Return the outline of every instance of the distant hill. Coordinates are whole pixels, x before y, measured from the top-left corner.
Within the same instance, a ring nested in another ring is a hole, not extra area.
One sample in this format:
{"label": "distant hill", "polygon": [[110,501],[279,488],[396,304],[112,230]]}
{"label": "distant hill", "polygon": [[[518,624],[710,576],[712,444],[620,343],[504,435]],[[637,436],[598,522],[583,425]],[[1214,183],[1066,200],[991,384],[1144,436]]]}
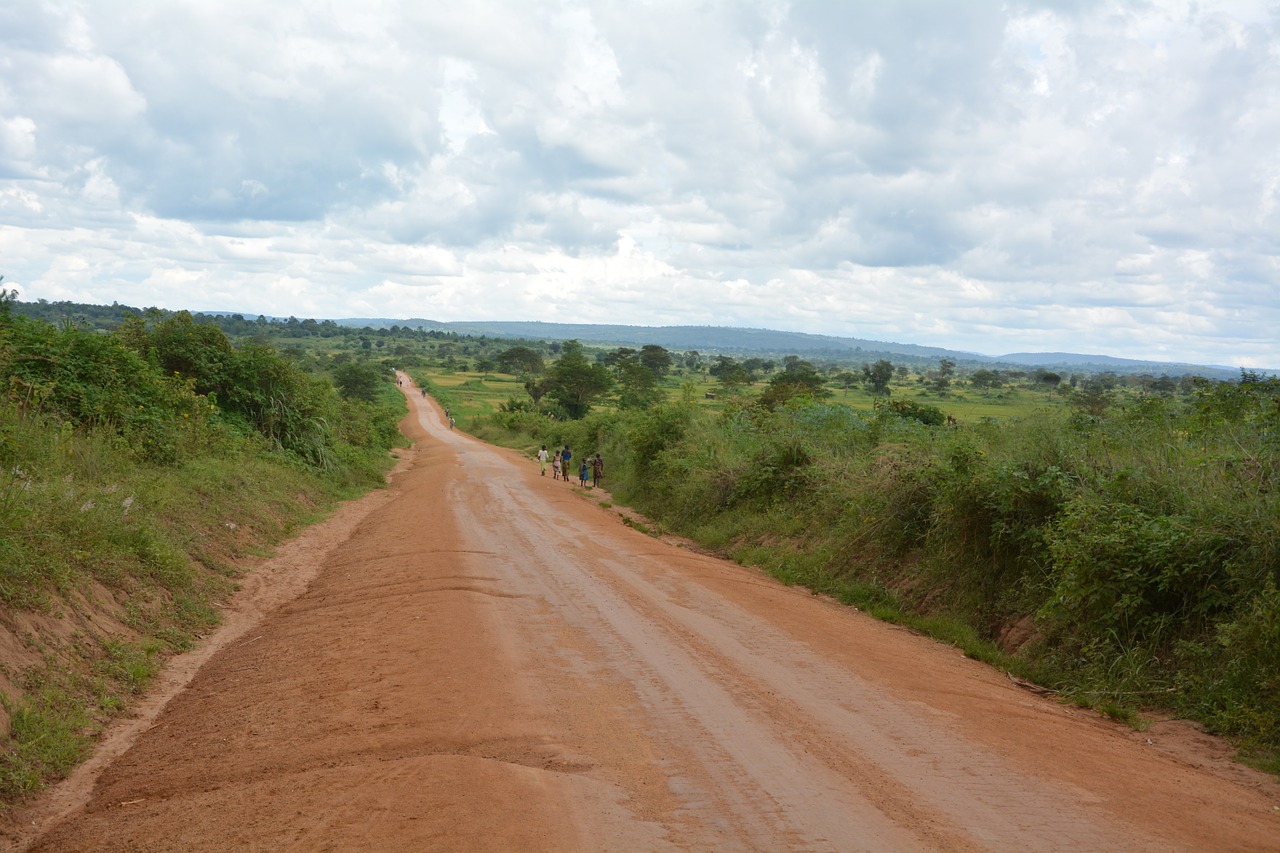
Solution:
{"label": "distant hill", "polygon": [[1201,365],[1144,361],[1103,355],[1053,352],[1049,353],[1012,353],[997,357],[1000,362],[1054,368],[1105,370],[1109,369],[1119,372],[1152,372],[1152,365],[1158,365],[1163,373],[1193,373],[1207,375],[1221,373],[1233,378],[1239,377],[1239,369],[1220,365]]}
{"label": "distant hill", "polygon": [[[1077,353],[1014,353],[998,356],[919,345],[774,330],[709,326],[666,326],[602,325],[499,321],[444,322],[427,319],[351,318],[328,321],[341,326],[378,329],[396,326],[477,336],[550,341],[576,339],[590,344],[620,346],[660,345],[676,351],[697,350],[705,354],[780,356],[791,354],[856,364],[883,359],[906,364],[933,364],[945,357],[968,369],[982,366],[1010,369],[1042,368],[1059,372],[1103,372],[1179,375],[1190,374],[1225,380],[1239,379],[1239,370],[1223,366],[1147,361]],[[13,309],[18,313],[56,323],[69,320],[107,329],[114,328],[126,314],[142,314],[141,309],[117,304],[108,306],[38,300],[34,302],[14,302]],[[258,318],[255,312],[192,311],[210,316]],[[267,316],[268,322],[285,319]],[[1259,370],[1263,373],[1276,374],[1276,370]]]}
{"label": "distant hill", "polygon": [[655,344],[678,350],[709,350],[719,352],[830,352],[869,351],[913,356],[929,359],[960,356],[966,359],[988,359],[977,354],[956,352],[942,348],[762,329],[703,326],[669,326],[657,327],[622,325],[565,324],[540,322],[495,321],[442,322],[423,319],[396,320],[355,318],[336,320],[341,325],[380,327],[398,326],[495,337],[552,340],[578,339],[586,343],[629,345]]}
{"label": "distant hill", "polygon": [[1239,371],[1230,367],[1136,360],[1100,355],[1065,353],[1019,353],[997,356],[918,345],[763,329],[705,326],[646,326],[571,324],[507,321],[444,322],[418,318],[405,320],[354,318],[335,320],[338,324],[358,327],[387,328],[393,325],[469,335],[540,340],[578,339],[584,343],[637,346],[655,344],[679,351],[695,350],[728,354],[800,354],[844,360],[873,361],[882,358],[913,363],[933,362],[946,357],[966,366],[978,365],[1019,369],[1030,367],[1069,371],[1166,374],[1171,375],[1193,374],[1218,379],[1238,379]]}

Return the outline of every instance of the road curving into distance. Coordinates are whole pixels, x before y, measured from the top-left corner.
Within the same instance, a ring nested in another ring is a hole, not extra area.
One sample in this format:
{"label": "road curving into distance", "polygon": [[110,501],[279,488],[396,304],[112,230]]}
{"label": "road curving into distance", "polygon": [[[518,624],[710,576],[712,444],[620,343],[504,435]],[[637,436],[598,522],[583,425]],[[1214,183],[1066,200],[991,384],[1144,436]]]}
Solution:
{"label": "road curving into distance", "polygon": [[506,851],[931,850],[1280,850],[1280,784],[1187,745],[1198,736],[1174,724],[1142,734],[1022,689],[958,652],[731,563],[659,541],[628,527],[593,494],[538,473],[537,464],[448,429],[434,404],[413,392],[404,430],[417,442],[385,491],[320,548],[292,552],[271,608],[240,601],[241,619],[125,735],[117,734],[113,753],[31,810],[32,829],[12,835],[15,848],[41,851],[410,850]]}

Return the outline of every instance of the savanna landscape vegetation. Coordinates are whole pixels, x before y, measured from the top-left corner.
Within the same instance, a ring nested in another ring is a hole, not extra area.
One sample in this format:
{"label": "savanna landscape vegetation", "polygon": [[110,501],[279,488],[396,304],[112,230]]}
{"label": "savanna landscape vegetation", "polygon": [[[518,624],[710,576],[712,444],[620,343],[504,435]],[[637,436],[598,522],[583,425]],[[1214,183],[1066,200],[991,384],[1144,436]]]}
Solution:
{"label": "savanna landscape vegetation", "polygon": [[609,501],[635,507],[647,532],[685,536],[704,548],[960,647],[965,653],[1139,727],[1152,714],[1184,716],[1234,740],[1246,760],[1276,772],[1280,762],[1280,379],[1245,371],[1234,381],[1149,373],[1077,372],[929,356],[867,359],[774,352],[675,351],[649,343],[597,346],[574,340],[504,339],[398,326],[356,328],[329,321],[213,316],[51,303],[20,304],[8,294],[0,305],[0,355],[8,390],[0,414],[0,607],[5,667],[0,676],[8,734],[0,761],[0,796],[10,803],[64,772],[85,754],[97,730],[143,688],[166,656],[198,640],[249,561],[341,499],[380,485],[399,438],[395,425],[404,412],[392,369],[404,370],[480,439],[532,453],[542,444],[605,456]]}

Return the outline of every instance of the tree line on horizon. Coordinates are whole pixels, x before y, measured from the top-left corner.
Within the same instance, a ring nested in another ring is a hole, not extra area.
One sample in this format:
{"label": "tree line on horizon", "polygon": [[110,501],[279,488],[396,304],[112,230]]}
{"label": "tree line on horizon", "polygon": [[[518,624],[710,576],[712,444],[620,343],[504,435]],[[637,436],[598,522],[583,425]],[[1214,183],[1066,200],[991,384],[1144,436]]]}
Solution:
{"label": "tree line on horizon", "polygon": [[[188,312],[200,323],[215,323],[231,338],[308,338],[356,340],[365,349],[382,349],[389,340],[476,342],[489,345],[472,366],[479,372],[490,370],[494,352],[504,341],[509,345],[525,345],[555,356],[558,342],[550,339],[478,334],[388,321],[359,327],[332,320],[268,317],[259,314],[255,319],[241,314]],[[1171,366],[1178,369],[1158,370],[1138,362],[1133,365],[1029,365],[1017,363],[994,363],[988,359],[969,359],[963,354],[927,347],[911,347],[925,352],[883,351],[859,346],[851,348],[805,349],[803,358],[821,366],[840,365],[855,367],[884,361],[917,371],[934,369],[942,362],[951,361],[963,372],[994,372],[1010,376],[1035,370],[1082,376],[1101,374],[1166,377],[1175,380],[1194,375],[1218,379],[1232,379],[1231,373],[1220,369]],[[152,308],[144,309],[114,303],[109,306],[39,299],[31,302],[14,302],[15,312],[58,325],[68,322],[106,330],[114,329],[128,316],[166,316],[176,312]],[[759,340],[761,330],[730,330],[707,327],[708,332],[719,332],[723,337],[703,340],[696,349],[670,349],[680,353],[705,351],[711,356],[725,356],[739,362],[778,361],[795,350],[754,347],[746,352],[743,342]],[[617,344],[582,342],[595,353],[618,348]],[[527,324],[513,323],[514,328],[524,328]]]}

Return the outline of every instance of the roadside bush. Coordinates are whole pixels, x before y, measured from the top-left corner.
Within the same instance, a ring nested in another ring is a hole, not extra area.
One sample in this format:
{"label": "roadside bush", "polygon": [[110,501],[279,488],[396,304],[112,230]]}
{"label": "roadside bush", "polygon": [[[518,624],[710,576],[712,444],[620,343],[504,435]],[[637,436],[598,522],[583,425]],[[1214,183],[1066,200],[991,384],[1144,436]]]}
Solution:
{"label": "roadside bush", "polygon": [[1238,556],[1238,544],[1230,537],[1186,517],[1153,515],[1134,505],[1088,499],[1073,499],[1047,537],[1055,571],[1053,596],[1045,613],[1073,625],[1073,632],[1113,637],[1121,644],[1161,645],[1181,633],[1197,634],[1229,606],[1228,583],[1231,562]]}
{"label": "roadside bush", "polygon": [[1183,642],[1178,649],[1183,665],[1178,694],[1180,710],[1207,723],[1215,731],[1240,738],[1247,749],[1270,754],[1276,770],[1280,770],[1280,674],[1280,592],[1274,582],[1269,581],[1236,618],[1218,625],[1210,641],[1203,643]]}
{"label": "roadside bush", "polygon": [[[2,697],[11,725],[0,747],[0,798],[10,800],[67,771],[103,719],[122,708],[126,694],[136,691],[154,669],[153,655],[185,648],[218,620],[213,603],[232,592],[233,559],[261,551],[329,502],[381,482],[404,403],[388,382],[375,402],[341,400],[328,382],[307,376],[264,345],[226,346],[220,331],[180,319],[153,336],[140,322],[110,335],[67,325],[57,328],[0,311],[0,365],[8,379],[0,406],[0,604],[8,611],[36,611],[55,621],[103,596],[104,610],[83,622],[81,637],[41,665],[6,674],[19,690]],[[110,619],[118,619],[104,648],[94,650],[93,630]]]}
{"label": "roadside bush", "polygon": [[371,403],[378,398],[381,387],[391,375],[387,369],[367,361],[349,361],[333,367],[332,374],[334,383],[340,395],[346,400],[353,400]]}
{"label": "roadside bush", "polygon": [[1038,608],[1046,591],[1045,567],[1050,559],[1046,533],[1074,489],[1071,476],[1055,466],[1041,467],[1034,461],[996,461],[972,446],[953,446],[947,465],[934,465],[930,493],[932,508],[927,539],[929,560],[936,585],[952,592],[954,602],[964,607],[975,627],[993,634],[1005,619]]}
{"label": "roadside bush", "polygon": [[936,513],[936,472],[933,460],[913,445],[887,444],[876,448],[846,467],[830,500],[845,508],[840,529],[842,537],[849,541],[846,551],[861,554],[857,562],[866,563],[886,558],[901,559],[925,544]]}
{"label": "roadside bush", "polygon": [[643,493],[653,489],[655,477],[655,467],[662,455],[670,449],[677,447],[687,432],[694,418],[693,406],[685,404],[657,406],[636,414],[629,419],[626,436],[630,464],[628,472],[630,486],[635,493]]}

